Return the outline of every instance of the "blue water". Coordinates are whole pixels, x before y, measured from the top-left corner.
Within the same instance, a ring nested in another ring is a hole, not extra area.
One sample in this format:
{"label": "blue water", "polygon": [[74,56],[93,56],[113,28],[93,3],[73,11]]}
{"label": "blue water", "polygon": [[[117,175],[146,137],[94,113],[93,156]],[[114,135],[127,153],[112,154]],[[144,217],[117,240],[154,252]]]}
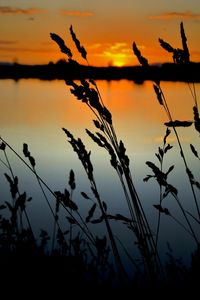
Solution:
{"label": "blue water", "polygon": [[[91,154],[97,186],[102,199],[107,203],[109,214],[121,213],[128,217],[128,212],[122,188],[114,169],[111,168],[108,156],[104,149],[98,148],[85,133],[85,128],[95,131],[92,121],[94,117],[83,104],[74,99],[69,90],[62,81],[45,82],[37,80],[21,80],[17,82],[10,80],[2,80],[0,84],[1,93],[0,106],[0,135],[23,157],[22,146],[24,142],[28,143],[31,154],[36,158],[36,169],[41,177],[53,191],[62,191],[68,187],[68,177],[71,169],[75,171],[76,189],[73,195],[73,199],[78,205],[81,213],[85,218],[92,204],[91,200],[86,200],[81,196],[81,192],[85,192],[94,200],[90,186],[80,162],[67,141],[66,136],[60,128],[64,127],[71,131],[76,137],[81,137]],[[147,160],[159,164],[155,156],[158,146],[162,146],[162,141],[166,128],[163,124],[167,119],[162,107],[156,101],[151,82],[139,85],[126,81],[113,82],[99,81],[98,85],[105,103],[112,113],[118,137],[123,140],[126,146],[135,185],[153,232],[156,233],[156,228],[158,213],[153,204],[159,204],[159,187],[155,179],[144,184],[143,179],[147,174],[152,173],[145,163]],[[8,151],[14,174],[19,177],[20,192],[26,191],[33,199],[26,207],[37,236],[41,228],[46,229],[50,235],[53,231],[53,218],[35,178],[28,168],[10,151]],[[161,257],[166,260],[167,242],[172,247],[175,257],[182,257],[185,263],[189,263],[191,251],[195,250],[195,244],[189,234],[169,216],[163,215],[161,219],[159,246]],[[179,150],[173,134],[171,134],[169,140],[174,147],[167,155],[164,167],[166,172],[171,165],[175,165],[175,169],[169,176],[169,182],[178,188],[181,201],[185,208],[196,216],[196,212],[184,167],[179,154]],[[193,102],[187,85],[182,83],[162,83],[164,90],[175,119],[192,120],[192,108]],[[188,158],[189,166],[199,181],[199,161],[191,153],[189,143],[193,143],[198,150],[199,142],[199,135],[192,127],[179,130],[183,146]],[[112,226],[116,235],[123,243],[134,257],[138,255],[132,235],[124,226],[113,221]],[[8,185],[3,174],[8,171],[1,163],[0,186],[1,204],[5,200],[11,199]],[[163,203],[176,218],[186,226],[179,208],[172,196],[168,196]],[[102,225],[91,225],[92,231],[101,236],[105,235]],[[69,227],[63,211],[60,220],[63,231]],[[55,206],[55,200],[46,189],[46,193],[53,210]],[[199,236],[199,229],[196,223],[191,220]],[[199,92],[199,85],[197,85],[197,96]],[[195,191],[199,200],[199,191]],[[2,152],[0,157],[4,159]],[[78,231],[74,228],[74,234]]]}

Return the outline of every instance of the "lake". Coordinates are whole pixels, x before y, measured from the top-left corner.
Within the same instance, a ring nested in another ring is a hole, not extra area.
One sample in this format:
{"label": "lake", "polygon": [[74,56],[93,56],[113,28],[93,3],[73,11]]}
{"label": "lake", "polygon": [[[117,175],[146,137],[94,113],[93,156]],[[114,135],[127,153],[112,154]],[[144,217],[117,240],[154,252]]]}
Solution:
{"label": "lake", "polygon": [[[0,135],[22,156],[23,143],[28,143],[31,154],[36,159],[36,169],[41,177],[53,191],[62,191],[68,187],[69,172],[72,168],[75,174],[76,182],[76,189],[73,195],[73,199],[79,206],[83,216],[87,216],[87,212],[91,206],[91,201],[83,198],[81,192],[93,197],[90,186],[80,162],[67,141],[65,134],[61,129],[63,127],[67,129],[76,137],[80,137],[91,154],[97,186],[102,199],[107,203],[109,213],[114,213],[128,214],[121,185],[114,169],[110,166],[109,157],[105,150],[97,146],[86,134],[85,128],[95,132],[95,128],[92,121],[94,116],[83,103],[75,99],[63,81],[43,81],[27,79],[18,81],[8,80],[0,80],[1,97],[0,102]],[[159,185],[154,179],[144,183],[142,179],[152,172],[144,162],[151,161],[159,165],[155,155],[162,143],[166,130],[164,123],[168,121],[164,110],[157,100],[150,80],[140,84],[125,80],[118,81],[96,81],[104,102],[108,109],[112,112],[114,125],[119,139],[123,140],[129,157],[134,182],[145,211],[154,232],[156,231],[158,212],[152,205],[159,204]],[[8,155],[15,175],[19,177],[20,192],[26,191],[33,199],[28,205],[27,210],[35,231],[39,233],[40,228],[46,229],[51,234],[53,227],[53,219],[45,200],[31,171],[9,150]],[[166,260],[167,244],[173,249],[175,257],[182,257],[187,263],[190,259],[190,252],[195,249],[195,244],[189,234],[173,219],[163,214],[161,221],[161,231],[159,245],[162,257]],[[170,134],[168,141],[174,147],[167,153],[163,168],[166,172],[172,164],[176,166],[169,176],[169,182],[178,189],[181,202],[187,209],[196,216],[194,203],[185,170],[174,134]],[[174,120],[193,120],[193,100],[189,89],[186,83],[173,82],[161,82],[171,112]],[[189,166],[197,180],[199,180],[199,160],[191,153],[190,146],[191,142],[199,152],[199,134],[192,127],[178,129]],[[1,163],[0,186],[1,205],[5,200],[11,200],[8,184],[3,174],[8,171],[5,166]],[[168,196],[163,203],[176,218],[186,226],[185,222],[174,198]],[[129,231],[124,231],[122,226],[117,224],[113,221],[112,226],[124,243],[128,244],[131,252]],[[96,233],[102,235],[102,229],[100,225],[92,225]],[[53,197],[46,191],[49,201],[54,209],[55,205]],[[68,225],[63,212],[62,226],[67,228]],[[197,98],[200,90],[200,85],[196,84]],[[2,151],[0,159],[5,159]],[[199,200],[199,191],[195,191]],[[196,223],[191,220],[195,228]]]}

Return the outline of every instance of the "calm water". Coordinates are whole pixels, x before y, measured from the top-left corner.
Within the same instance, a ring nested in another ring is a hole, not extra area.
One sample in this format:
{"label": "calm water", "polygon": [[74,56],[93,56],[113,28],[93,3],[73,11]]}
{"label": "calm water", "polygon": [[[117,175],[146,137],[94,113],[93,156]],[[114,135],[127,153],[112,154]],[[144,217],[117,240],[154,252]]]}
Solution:
{"label": "calm water", "polygon": [[[28,143],[31,154],[35,157],[37,170],[40,175],[53,191],[59,190],[63,191],[68,185],[68,175],[71,168],[75,171],[77,189],[74,194],[74,201],[78,204],[83,215],[87,215],[87,211],[91,206],[91,202],[83,198],[79,193],[83,191],[92,197],[92,193],[83,169],[75,154],[67,141],[61,128],[64,127],[71,131],[76,137],[81,137],[87,147],[92,153],[91,157],[94,165],[96,182],[102,197],[107,204],[109,213],[123,213],[127,216],[127,210],[124,200],[123,192],[114,170],[110,167],[109,158],[103,149],[99,149],[88,137],[85,132],[85,128],[95,131],[92,121],[94,117],[84,104],[78,101],[70,94],[69,89],[62,81],[45,82],[37,80],[21,80],[17,82],[10,80],[2,80],[0,84],[1,93],[0,104],[0,135],[22,156],[22,146],[24,142]],[[142,86],[124,80],[111,82],[99,81],[98,86],[105,104],[113,114],[113,119],[118,137],[124,141],[131,163],[131,167],[135,184],[154,232],[157,219],[157,212],[152,204],[159,204],[159,185],[152,180],[147,183],[143,183],[143,178],[152,171],[144,163],[148,160],[158,164],[155,156],[158,146],[162,146],[162,141],[166,128],[163,124],[167,119],[164,111],[155,98],[151,82],[145,82]],[[11,153],[9,153],[14,172],[19,178],[21,192],[26,191],[33,199],[28,208],[31,221],[34,225],[37,233],[41,227],[51,232],[53,227],[52,217],[35,179],[28,169]],[[161,223],[161,230],[160,247],[162,255],[166,255],[168,241],[176,256],[181,256],[187,260],[191,250],[195,246],[189,235],[169,217],[163,215]],[[174,119],[193,120],[192,106],[193,102],[188,86],[183,83],[161,83]],[[193,212],[194,208],[190,190],[173,133],[168,140],[174,147],[167,155],[164,167],[167,171],[172,164],[176,167],[169,177],[169,182],[178,187],[180,199],[187,209]],[[199,150],[199,136],[193,128],[186,128],[178,130],[188,159],[189,165],[198,181],[199,170],[198,161],[191,153],[189,144],[193,143]],[[1,201],[10,199],[9,188],[3,173],[8,172],[1,163],[0,186]],[[182,222],[182,217],[173,198],[169,196],[163,204],[175,216]],[[118,225],[112,224],[121,238],[122,229]],[[130,235],[123,232],[123,237],[130,245]],[[96,229],[97,233],[102,234],[102,228],[97,225]],[[54,199],[48,194],[50,202],[54,208]],[[200,86],[196,84],[198,96]],[[67,226],[66,220],[62,227]]]}

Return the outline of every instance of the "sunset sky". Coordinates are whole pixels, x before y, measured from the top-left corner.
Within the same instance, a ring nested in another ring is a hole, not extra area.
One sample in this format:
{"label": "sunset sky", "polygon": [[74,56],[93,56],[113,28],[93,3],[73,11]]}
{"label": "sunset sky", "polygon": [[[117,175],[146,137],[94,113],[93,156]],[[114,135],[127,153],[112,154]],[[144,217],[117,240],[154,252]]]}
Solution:
{"label": "sunset sky", "polygon": [[[59,34],[66,42],[67,46],[73,50],[73,45],[70,37],[69,30],[71,24],[78,37],[87,50],[90,64],[100,66],[114,65],[118,66],[127,65],[136,65],[137,61],[132,52],[132,42],[136,41],[144,56],[148,58],[150,63],[154,63],[167,61],[171,61],[171,56],[159,47],[158,38],[162,38],[170,43],[175,47],[180,47],[179,24],[183,20],[191,54],[191,60],[196,61],[200,61],[200,0],[102,0],[98,1],[90,0],[6,0],[0,0],[0,62],[11,62],[16,61],[20,63],[34,64],[47,63],[51,61],[55,62],[65,56],[59,52],[58,46],[50,39],[49,33],[52,32]],[[80,58],[79,62],[84,63]]]}

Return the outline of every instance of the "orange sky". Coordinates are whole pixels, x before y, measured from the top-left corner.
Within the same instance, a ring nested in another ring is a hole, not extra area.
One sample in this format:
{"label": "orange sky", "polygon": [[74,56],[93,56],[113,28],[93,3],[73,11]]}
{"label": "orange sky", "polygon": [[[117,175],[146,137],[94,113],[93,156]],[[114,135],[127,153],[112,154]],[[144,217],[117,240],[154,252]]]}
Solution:
{"label": "orange sky", "polygon": [[[0,61],[9,62],[16,61],[29,64],[55,62],[59,59],[64,58],[64,55],[60,53],[58,47],[49,37],[49,32],[55,32],[65,39],[67,46],[73,50],[74,49],[68,29],[72,25],[78,37],[87,50],[88,54],[88,58],[91,65],[115,65],[119,66],[124,65],[133,65],[138,63],[132,52],[132,42],[136,41],[144,56],[148,58],[150,63],[171,61],[171,56],[159,47],[158,38],[160,37],[172,44],[175,47],[181,47],[179,32],[179,23],[183,21],[188,39],[188,43],[191,54],[191,60],[196,61],[200,61],[200,41],[199,37],[200,27],[200,0],[170,0],[166,1],[156,0],[103,0],[99,1],[87,0],[71,0],[67,1],[63,0],[28,0],[15,1],[13,0],[1,0],[0,5]],[[78,60],[83,63],[82,59]]]}

